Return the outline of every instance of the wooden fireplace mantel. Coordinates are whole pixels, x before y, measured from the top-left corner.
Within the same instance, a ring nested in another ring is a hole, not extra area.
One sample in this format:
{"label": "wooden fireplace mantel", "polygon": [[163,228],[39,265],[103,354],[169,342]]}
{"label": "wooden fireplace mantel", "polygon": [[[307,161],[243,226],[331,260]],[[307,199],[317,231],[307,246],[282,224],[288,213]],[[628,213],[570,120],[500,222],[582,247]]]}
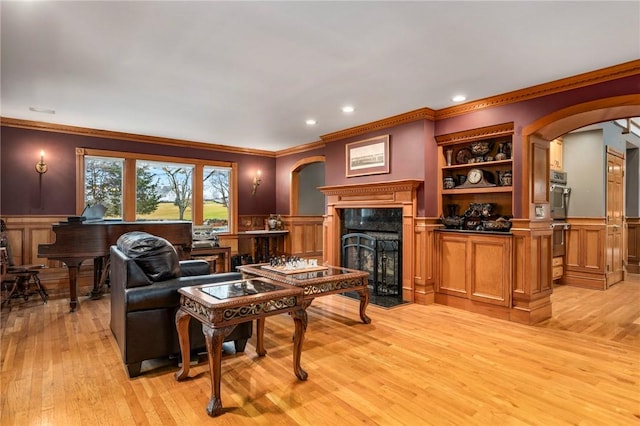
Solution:
{"label": "wooden fireplace mantel", "polygon": [[385,201],[397,201],[415,198],[415,190],[424,182],[420,180],[402,180],[398,181],[393,181],[362,184],[342,185],[318,187],[326,196],[334,196],[339,197],[339,202],[344,202],[363,201],[367,203],[378,200]]}
{"label": "wooden fireplace mantel", "polygon": [[414,234],[414,228],[417,210],[417,189],[423,184],[423,180],[401,180],[393,181],[347,185],[327,186],[318,188],[327,196],[327,214],[324,219],[323,230],[324,261],[334,265],[340,265],[340,224],[341,210],[349,208],[402,208],[402,258],[404,259],[402,269],[402,288],[403,300],[413,302],[414,298],[413,280],[414,272],[413,258],[415,249]]}

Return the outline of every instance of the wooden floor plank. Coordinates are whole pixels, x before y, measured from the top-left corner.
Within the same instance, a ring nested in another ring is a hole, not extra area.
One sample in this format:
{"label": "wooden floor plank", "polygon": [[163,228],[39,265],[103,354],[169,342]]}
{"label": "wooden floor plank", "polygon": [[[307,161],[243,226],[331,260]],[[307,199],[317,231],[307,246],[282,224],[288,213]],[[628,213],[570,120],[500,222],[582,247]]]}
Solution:
{"label": "wooden floor plank", "polygon": [[554,289],[552,318],[534,326],[522,325],[440,305],[406,304],[389,310],[373,306],[367,311],[373,322],[367,326],[359,321],[358,301],[337,295],[316,299],[308,311],[309,323],[303,348],[302,366],[310,375],[306,382],[297,381],[292,368],[292,319],[285,315],[268,318],[265,339],[268,356],[258,358],[252,338],[243,354],[227,353],[223,359],[222,394],[224,414],[213,420],[205,413],[211,387],[206,362],[193,364],[188,381],[176,382],[173,377],[178,365],[167,359],[142,364],[145,374],[132,380],[128,379],[109,325],[109,296],[97,301],[83,300],[77,313],[69,313],[67,300],[57,299],[43,305],[34,300],[2,310],[0,317],[1,380],[0,425],[56,424],[153,425],[186,425],[213,422],[222,425],[341,425],[362,424],[385,425],[551,425],[640,425],[640,276],[634,275],[604,292],[560,285]]}

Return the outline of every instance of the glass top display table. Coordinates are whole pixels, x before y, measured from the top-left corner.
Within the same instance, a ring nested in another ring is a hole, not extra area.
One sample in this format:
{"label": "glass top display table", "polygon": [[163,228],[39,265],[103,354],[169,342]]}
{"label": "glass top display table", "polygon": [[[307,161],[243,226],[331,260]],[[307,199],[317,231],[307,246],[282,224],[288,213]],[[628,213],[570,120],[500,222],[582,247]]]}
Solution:
{"label": "glass top display table", "polygon": [[303,289],[305,310],[316,297],[353,291],[358,293],[360,300],[360,317],[363,323],[368,324],[372,321],[366,314],[366,309],[369,303],[368,272],[345,268],[326,265],[313,267],[303,270],[293,271],[271,266],[268,264],[240,265],[236,268],[242,272],[244,277],[264,277],[275,281],[292,285]]}
{"label": "glass top display table", "polygon": [[262,278],[250,279],[180,288],[180,307],[176,314],[176,322],[183,364],[174,377],[179,381],[187,378],[190,367],[189,323],[192,316],[202,323],[202,329],[206,341],[211,379],[211,396],[206,409],[210,417],[220,413],[222,408],[220,393],[222,343],[238,324],[256,319],[257,325],[257,339],[256,350],[259,356],[267,355],[264,346],[264,320],[268,316],[289,312],[294,320],[295,328],[293,346],[293,370],[297,378],[303,381],[307,379],[307,373],[299,366],[306,322],[306,316],[302,288]]}

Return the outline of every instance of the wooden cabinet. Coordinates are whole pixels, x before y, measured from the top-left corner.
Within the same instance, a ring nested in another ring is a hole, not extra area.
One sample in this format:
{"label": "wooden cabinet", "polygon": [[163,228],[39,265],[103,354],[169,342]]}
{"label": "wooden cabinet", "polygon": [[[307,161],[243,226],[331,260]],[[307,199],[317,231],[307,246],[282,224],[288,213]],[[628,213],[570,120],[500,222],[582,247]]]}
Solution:
{"label": "wooden cabinet", "polygon": [[510,234],[492,234],[484,232],[471,232],[439,231],[437,239],[438,250],[440,254],[438,261],[436,287],[436,291],[442,294],[468,299],[474,302],[482,302],[488,304],[509,307],[512,283],[512,239]]}
{"label": "wooden cabinet", "polygon": [[[513,123],[507,123],[453,134],[437,136],[436,140],[438,144],[440,172],[440,208],[443,216],[449,216],[454,210],[461,214],[468,209],[470,203],[492,203],[494,207],[494,214],[511,217],[513,209],[513,165],[511,160]],[[478,182],[472,179],[479,169],[481,176]],[[486,147],[485,152],[477,150],[478,146]]]}
{"label": "wooden cabinet", "polygon": [[[438,230],[437,237],[435,302],[506,319],[510,318],[513,278],[513,238],[510,232],[486,232],[484,217],[479,218],[480,225],[469,219],[474,215],[463,218],[461,229]],[[492,218],[499,216],[511,217],[513,213],[513,165],[511,157],[513,146],[513,123],[505,123],[436,137],[439,159],[439,207],[444,217],[463,216],[472,204],[490,203],[493,208],[491,214]]]}
{"label": "wooden cabinet", "polygon": [[206,260],[210,265],[210,273],[222,273],[231,271],[231,247],[193,247],[191,250],[191,258],[194,259]]}
{"label": "wooden cabinet", "polygon": [[550,153],[549,151],[550,164],[549,165],[551,170],[562,171],[563,169],[563,143],[562,138],[558,138],[550,141]]}
{"label": "wooden cabinet", "polygon": [[559,280],[563,276],[564,272],[564,258],[563,256],[559,256],[557,257],[553,257],[552,260],[552,278],[555,282],[555,280]]}

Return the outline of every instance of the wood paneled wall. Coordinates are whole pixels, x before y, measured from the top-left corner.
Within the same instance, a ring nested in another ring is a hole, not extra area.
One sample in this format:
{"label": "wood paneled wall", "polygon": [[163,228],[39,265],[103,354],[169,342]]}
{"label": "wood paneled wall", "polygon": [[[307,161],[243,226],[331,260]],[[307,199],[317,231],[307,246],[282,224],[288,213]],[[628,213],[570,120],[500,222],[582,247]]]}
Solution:
{"label": "wood paneled wall", "polygon": [[627,272],[636,274],[640,273],[640,218],[627,218]]}
{"label": "wood paneled wall", "polygon": [[560,283],[582,287],[602,290],[606,289],[605,251],[606,245],[606,218],[571,218],[567,220],[571,226],[566,235],[565,273]]}
{"label": "wood paneled wall", "polygon": [[[68,297],[68,274],[66,266],[58,261],[52,261],[37,256],[38,244],[47,244],[55,242],[55,235],[52,230],[52,225],[66,220],[67,216],[21,216],[19,217],[4,217],[8,230],[7,234],[14,264],[44,264],[48,267],[40,272],[41,280],[52,298]],[[285,228],[290,231],[285,241],[285,252],[292,255],[307,258],[315,258],[322,261],[323,253],[322,236],[323,216],[295,216],[282,218]],[[83,295],[91,291],[93,284],[93,262],[86,260],[80,269],[79,282],[79,294]],[[263,229],[265,216],[242,216],[239,220],[240,230]],[[232,256],[239,253],[239,239],[234,233],[220,236],[220,245],[231,247]]]}
{"label": "wood paneled wall", "polygon": [[435,302],[435,281],[436,237],[435,230],[442,227],[438,220],[431,218],[416,218],[415,222],[414,241],[414,275],[413,279],[414,289],[414,299],[416,303],[425,304],[430,304]]}
{"label": "wood paneled wall", "polygon": [[284,226],[289,232],[288,236],[285,240],[285,252],[291,255],[306,258],[314,258],[320,260],[323,258],[323,216],[282,216]]}
{"label": "wood paneled wall", "polygon": [[[47,244],[55,242],[55,235],[52,230],[53,224],[66,220],[68,216],[21,216],[19,217],[3,217],[8,229],[7,234],[13,260],[15,265],[30,264],[43,264],[48,267],[41,270],[39,276],[51,298],[68,297],[69,289],[67,268],[60,262],[37,257],[38,244]],[[87,261],[82,266],[78,277],[79,295],[87,294],[93,287],[93,262]]]}

